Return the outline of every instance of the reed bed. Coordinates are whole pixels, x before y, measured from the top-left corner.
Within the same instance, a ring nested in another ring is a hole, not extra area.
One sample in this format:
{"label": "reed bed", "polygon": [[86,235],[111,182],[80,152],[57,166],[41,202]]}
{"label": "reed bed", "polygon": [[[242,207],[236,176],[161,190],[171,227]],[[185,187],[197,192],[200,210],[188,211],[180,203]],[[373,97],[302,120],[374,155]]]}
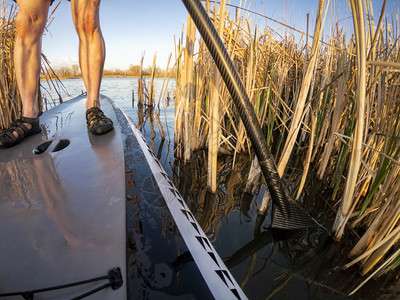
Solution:
{"label": "reed bed", "polygon": [[143,54],[140,61],[140,70],[138,78],[137,76],[138,84],[138,105],[152,107],[155,105],[155,99],[156,89],[154,81],[155,77],[156,69],[156,59],[157,55],[155,53],[153,57],[153,62],[148,82],[146,82],[146,77],[143,68],[144,54]]}
{"label": "reed bed", "polygon": [[16,82],[13,61],[13,50],[14,48],[16,31],[14,23],[16,12],[15,6],[8,9],[4,1],[1,1],[0,32],[1,30],[0,41],[1,44],[0,49],[0,64],[1,68],[0,83],[0,129],[6,128],[14,120],[18,117],[21,110],[21,104]]}
{"label": "reed bed", "polygon": [[[287,27],[283,36],[268,27],[262,28],[252,23],[246,4],[241,8],[234,9],[223,1],[217,3],[206,1],[205,6],[228,50],[244,83],[277,164],[280,175],[284,177],[295,168],[300,167],[298,179],[290,182],[292,198],[304,201],[306,187],[311,177],[317,177],[330,193],[330,204],[337,216],[332,229],[335,240],[341,240],[346,232],[353,234],[356,241],[348,256],[356,260],[347,266],[357,263],[363,275],[382,274],[391,270],[399,265],[400,256],[398,252],[400,235],[400,138],[400,52],[398,15],[385,18],[386,0],[379,12],[373,12],[371,1],[353,0],[349,2],[353,19],[354,33],[350,35],[336,22],[329,30],[331,34],[322,42],[322,34],[330,1],[320,0],[313,35],[296,30],[296,38],[292,27]],[[176,75],[175,148],[176,156],[187,162],[192,152],[208,148],[208,190],[216,191],[217,158],[219,154],[230,154],[235,157],[243,152],[252,155],[251,144],[225,87],[201,38],[197,40],[190,17],[185,30],[176,45],[177,70]],[[193,52],[193,43],[198,51]]]}

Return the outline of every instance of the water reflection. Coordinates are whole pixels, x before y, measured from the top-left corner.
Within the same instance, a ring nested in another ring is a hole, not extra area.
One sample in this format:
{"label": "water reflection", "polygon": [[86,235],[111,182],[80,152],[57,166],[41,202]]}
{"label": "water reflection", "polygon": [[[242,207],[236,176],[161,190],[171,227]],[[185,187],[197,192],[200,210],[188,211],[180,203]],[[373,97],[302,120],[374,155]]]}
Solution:
{"label": "water reflection", "polygon": [[185,197],[189,207],[202,227],[204,231],[209,233],[212,239],[216,238],[223,219],[230,213],[238,208],[243,212],[244,221],[248,222],[251,218],[247,211],[251,208],[252,199],[240,201],[236,201],[243,195],[243,189],[246,183],[247,175],[249,170],[247,157],[243,156],[238,159],[233,168],[233,156],[220,157],[218,163],[218,185],[217,192],[214,194],[207,192],[207,170],[206,153],[203,151],[199,151],[190,162],[184,165],[181,161],[174,161],[173,168],[173,175],[174,183]]}
{"label": "water reflection", "polygon": [[[257,193],[253,196],[246,187],[250,167],[248,156],[239,156],[233,165],[233,156],[219,156],[218,173],[218,186],[216,194],[212,194],[207,191],[207,164],[204,152],[198,152],[188,164],[184,165],[176,160],[173,165],[174,182],[205,232],[213,242],[214,246],[224,260],[227,266],[240,284],[249,299],[348,299],[347,294],[363,280],[356,271],[342,270],[341,266],[345,264],[347,258],[343,256],[346,245],[333,243],[327,231],[316,229],[293,231],[283,231],[271,228],[271,209],[265,210],[268,194],[264,198],[265,185],[257,185]],[[364,295],[379,294],[371,285],[364,289]],[[315,194],[321,196],[320,192]]]}
{"label": "water reflection", "polygon": [[81,219],[77,218],[71,213],[67,202],[65,201],[67,193],[64,189],[58,176],[52,158],[45,156],[42,159],[33,159],[33,169],[34,171],[29,179],[36,184],[40,194],[43,198],[45,204],[47,215],[54,223],[63,236],[65,240],[70,247],[75,247],[84,245],[89,246],[94,246],[87,237],[87,233],[81,229],[85,228]]}
{"label": "water reflection", "polygon": [[139,104],[137,108],[137,126],[140,131],[144,130],[143,129],[144,123],[144,118],[143,105]]}

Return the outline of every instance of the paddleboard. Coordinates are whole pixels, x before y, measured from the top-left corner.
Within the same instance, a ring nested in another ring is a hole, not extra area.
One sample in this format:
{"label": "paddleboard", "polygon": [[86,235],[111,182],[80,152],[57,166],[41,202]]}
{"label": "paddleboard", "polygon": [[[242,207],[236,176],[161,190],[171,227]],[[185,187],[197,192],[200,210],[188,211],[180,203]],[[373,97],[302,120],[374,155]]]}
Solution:
{"label": "paddleboard", "polygon": [[[114,121],[114,131],[101,136],[94,136],[87,131],[85,120],[85,97],[82,96],[66,102],[44,113],[41,117],[42,133],[28,138],[17,146],[0,151],[1,192],[0,203],[0,229],[2,241],[0,245],[0,299],[71,299],[83,297],[88,299],[246,299],[245,295],[221,259],[169,177],[129,115],[109,98],[101,96],[102,110]],[[77,286],[68,286],[75,282],[84,283]]]}
{"label": "paddleboard", "polygon": [[[0,180],[1,184],[0,207],[0,230],[1,234],[0,255],[0,299],[72,299],[83,295],[103,286],[110,285],[109,277],[118,276],[119,271],[123,283],[114,283],[115,286],[102,289],[85,299],[126,299],[126,273],[125,180],[124,157],[121,134],[117,124],[113,131],[102,136],[94,136],[87,131],[85,117],[85,97],[81,96],[45,112],[40,118],[42,133],[29,137],[14,148],[0,150]],[[118,124],[113,107],[109,101],[101,101],[103,112]],[[77,286],[47,291],[41,291],[51,287],[62,286],[81,281],[90,282]]]}

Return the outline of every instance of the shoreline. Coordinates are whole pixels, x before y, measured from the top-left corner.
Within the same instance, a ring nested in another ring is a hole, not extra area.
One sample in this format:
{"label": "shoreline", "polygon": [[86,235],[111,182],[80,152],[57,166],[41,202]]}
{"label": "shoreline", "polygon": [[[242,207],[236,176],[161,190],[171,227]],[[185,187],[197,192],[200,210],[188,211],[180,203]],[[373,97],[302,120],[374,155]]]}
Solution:
{"label": "shoreline", "polygon": [[[79,76],[64,77],[52,78],[40,78],[40,81],[47,81],[58,80],[77,79],[82,79],[82,77],[81,75]],[[134,75],[103,75],[102,78],[140,78],[140,76]],[[169,77],[164,77],[156,76],[153,78],[158,79],[162,79],[166,78],[170,79],[174,79],[174,77],[173,76]],[[151,76],[141,76],[144,78],[151,78]]]}

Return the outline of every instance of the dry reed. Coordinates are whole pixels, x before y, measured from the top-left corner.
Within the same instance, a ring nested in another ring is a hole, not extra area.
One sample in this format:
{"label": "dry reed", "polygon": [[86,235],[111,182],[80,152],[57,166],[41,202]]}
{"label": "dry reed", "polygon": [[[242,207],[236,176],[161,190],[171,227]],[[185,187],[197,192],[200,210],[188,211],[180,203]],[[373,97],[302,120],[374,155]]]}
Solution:
{"label": "dry reed", "polygon": [[157,54],[154,54],[153,61],[150,73],[149,81],[147,83],[143,68],[144,54],[143,52],[140,62],[140,67],[139,76],[137,77],[138,85],[137,94],[138,92],[138,105],[141,106],[145,105],[148,107],[154,107],[155,103],[156,87],[154,82],[155,78],[156,70],[156,62]]}
{"label": "dry reed", "polygon": [[[400,52],[398,15],[390,21],[384,17],[386,1],[382,5],[378,21],[375,25],[371,1],[351,0],[350,4],[354,22],[354,36],[348,37],[344,29],[337,23],[332,26],[328,40],[321,41],[324,21],[329,3],[320,0],[314,35],[295,30],[303,35],[297,40],[287,27],[286,35],[280,36],[271,28],[252,25],[248,16],[243,16],[241,12],[249,10],[223,4],[211,7],[212,2],[206,1],[205,6],[216,26],[246,87],[269,145],[279,164],[280,175],[284,176],[293,157],[299,157],[303,164],[299,181],[291,182],[294,198],[301,198],[303,187],[307,185],[307,175],[315,174],[331,190],[331,206],[337,209],[333,232],[337,240],[341,239],[346,229],[351,225],[360,236],[349,255],[356,256],[369,253],[356,261],[362,265],[362,274],[380,274],[397,266],[400,256],[395,250],[400,236],[398,232],[400,213],[400,89],[399,62]],[[182,154],[187,146],[192,150],[208,149],[210,162],[208,188],[214,190],[215,164],[215,153],[234,154],[244,152],[251,153],[249,141],[224,85],[220,83],[210,55],[200,38],[198,42],[198,52],[192,55],[188,49],[193,45],[178,43],[176,56],[179,61],[177,68],[175,138],[176,151]],[[184,102],[187,86],[190,78],[194,84],[194,99]],[[191,108],[193,118],[183,118],[184,106]],[[184,144],[184,135],[192,136],[191,144]],[[313,39],[310,52],[308,46],[308,38]],[[193,32],[188,29],[187,36],[194,36]]]}
{"label": "dry reed", "polygon": [[1,37],[0,42],[1,43],[0,50],[0,63],[1,67],[0,84],[0,130],[8,127],[10,123],[18,117],[22,108],[20,98],[17,87],[13,61],[13,48],[14,50],[16,32],[14,20],[16,15],[16,10],[15,5],[8,9],[4,1],[2,0],[0,22]]}

